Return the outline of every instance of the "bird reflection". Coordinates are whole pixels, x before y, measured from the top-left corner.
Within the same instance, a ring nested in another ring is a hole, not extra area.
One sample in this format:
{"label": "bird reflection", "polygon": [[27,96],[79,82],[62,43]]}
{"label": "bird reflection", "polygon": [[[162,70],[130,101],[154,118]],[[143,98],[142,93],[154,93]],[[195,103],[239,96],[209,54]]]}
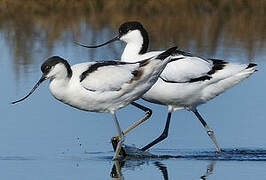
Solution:
{"label": "bird reflection", "polygon": [[[110,176],[115,179],[120,180],[124,180],[124,177],[122,173],[122,169],[124,168],[126,169],[138,167],[143,165],[148,161],[144,161],[120,160],[115,160],[111,170]],[[152,162],[158,170],[161,172],[164,180],[168,180],[168,173],[167,166],[161,162],[159,161]],[[214,169],[215,163],[215,161],[211,161],[207,168],[206,172],[200,177],[203,180],[207,180],[207,177],[211,174],[212,174]]]}
{"label": "bird reflection", "polygon": [[121,168],[125,165],[125,161],[120,161],[116,160],[115,159],[114,164],[111,171],[110,176],[115,179],[123,180],[124,178],[122,174]]}
{"label": "bird reflection", "polygon": [[165,165],[158,161],[154,162],[154,164],[162,173],[164,180],[168,180],[168,174],[167,167]]}
{"label": "bird reflection", "polygon": [[201,179],[206,180],[209,175],[212,174],[215,164],[215,161],[211,161],[207,168],[206,172],[202,177],[201,175]]}

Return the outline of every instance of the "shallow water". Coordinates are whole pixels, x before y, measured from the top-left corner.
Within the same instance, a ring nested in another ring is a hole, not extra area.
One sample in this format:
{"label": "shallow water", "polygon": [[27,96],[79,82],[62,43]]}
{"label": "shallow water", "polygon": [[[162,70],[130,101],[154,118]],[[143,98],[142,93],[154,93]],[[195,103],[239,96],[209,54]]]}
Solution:
{"label": "shallow water", "polygon": [[[18,105],[11,105],[10,102],[24,96],[41,76],[40,66],[45,59],[52,55],[59,55],[69,60],[70,64],[74,64],[90,60],[101,60],[118,59],[122,51],[124,44],[118,42],[112,45],[94,50],[89,50],[78,47],[73,43],[73,38],[85,43],[90,42],[99,43],[109,39],[115,35],[115,26],[111,20],[100,25],[86,20],[77,21],[76,25],[80,30],[79,36],[73,34],[77,31],[66,26],[54,39],[47,35],[48,29],[42,28],[41,18],[33,26],[27,26],[31,23],[22,23],[19,27],[10,25],[13,20],[7,20],[6,26],[0,26],[0,45],[1,51],[0,68],[1,96],[0,107],[1,111],[0,132],[0,164],[1,170],[0,178],[6,179],[110,179],[110,173],[115,177],[116,168],[115,162],[111,160],[113,153],[110,138],[117,133],[111,115],[105,114],[89,113],[74,109],[55,100],[48,91],[48,82],[43,83],[35,93],[28,99]],[[187,40],[182,37],[173,38],[166,36],[158,40],[151,41],[153,49],[162,49],[175,44],[199,55],[243,63],[253,62],[258,64],[258,71],[249,78],[204,105],[200,106],[199,110],[209,125],[214,131],[218,142],[224,152],[219,155],[215,154],[215,149],[200,123],[192,113],[184,110],[173,113],[169,136],[166,140],[153,148],[150,152],[157,155],[163,155],[178,156],[178,158],[155,158],[131,159],[116,164],[121,167],[121,173],[125,179],[247,179],[265,179],[266,144],[265,115],[266,100],[265,96],[266,86],[265,80],[266,74],[266,46],[265,35],[255,31],[251,40],[245,35],[230,34],[232,27],[225,24],[217,36],[214,44],[212,35],[205,36],[211,39],[201,42],[193,36],[186,36]],[[141,147],[159,135],[163,128],[167,113],[166,107],[152,104],[139,99],[139,102],[153,109],[153,114],[152,118],[126,136],[126,144]],[[125,128],[144,114],[142,112],[129,105],[118,112],[118,118],[122,127]],[[162,29],[155,30],[150,23],[147,27],[155,34],[159,36]]]}
{"label": "shallow water", "polygon": [[[11,179],[47,179],[47,177],[54,179],[107,179],[110,177],[116,178],[119,171],[120,177],[124,177],[126,179],[134,179],[138,178],[145,179],[205,179],[221,179],[225,178],[230,179],[262,179],[266,176],[265,169],[265,159],[266,155],[265,150],[255,149],[251,150],[247,149],[238,150],[228,149],[220,155],[215,155],[214,151],[177,150],[167,150],[157,149],[152,152],[154,153],[165,154],[178,154],[183,157],[177,158],[153,158],[129,159],[125,161],[115,162],[111,160],[112,158],[113,152],[82,153],[75,154],[69,153],[64,153],[53,156],[5,156],[0,157],[0,164],[3,170],[0,177],[7,177]],[[234,160],[230,158],[234,156]],[[231,157],[224,157],[229,155]]]}

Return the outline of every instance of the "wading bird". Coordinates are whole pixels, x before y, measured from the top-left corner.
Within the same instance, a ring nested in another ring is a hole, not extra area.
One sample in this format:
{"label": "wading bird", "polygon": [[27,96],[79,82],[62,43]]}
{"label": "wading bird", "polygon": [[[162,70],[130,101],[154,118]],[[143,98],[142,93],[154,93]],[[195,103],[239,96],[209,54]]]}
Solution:
{"label": "wading bird", "polygon": [[[155,85],[146,93],[141,97],[145,100],[154,103],[168,106],[168,115],[163,133],[156,139],[140,149],[144,151],[148,149],[168,137],[168,131],[172,112],[181,109],[186,109],[194,113],[204,127],[215,146],[217,152],[221,152],[212,129],[207,124],[197,110],[197,106],[204,103],[220,94],[251,75],[255,71],[254,66],[257,65],[252,63],[248,64],[231,63],[227,61],[209,58],[208,59],[192,55],[191,53],[185,52],[177,49],[173,58],[178,60],[174,60],[169,63],[163,71]],[[147,52],[149,43],[149,38],[147,32],[140,22],[132,21],[130,22],[125,22],[119,27],[118,36],[102,44],[91,46],[85,45],[75,42],[78,45],[88,48],[97,48],[118,40],[125,42],[126,44],[125,48],[121,57],[122,62],[136,62],[159,54],[163,51],[157,51]],[[112,139],[118,139],[117,135]]]}
{"label": "wading bird", "polygon": [[64,103],[81,110],[95,112],[108,112],[112,114],[119,136],[119,142],[114,155],[112,159],[117,159],[119,153],[124,140],[124,133],[122,133],[116,115],[117,110],[126,106],[143,95],[156,81],[168,62],[172,60],[171,55],[176,49],[176,46],[154,57],[141,61],[135,63],[131,63],[116,61],[88,62],[75,65],[71,67],[67,61],[60,57],[54,56],[48,59],[42,64],[41,69],[43,75],[30,92],[23,98],[17,101],[11,102],[14,104],[24,100],[31,95],[40,84],[47,79],[50,79],[49,89],[54,97],[58,100]]}

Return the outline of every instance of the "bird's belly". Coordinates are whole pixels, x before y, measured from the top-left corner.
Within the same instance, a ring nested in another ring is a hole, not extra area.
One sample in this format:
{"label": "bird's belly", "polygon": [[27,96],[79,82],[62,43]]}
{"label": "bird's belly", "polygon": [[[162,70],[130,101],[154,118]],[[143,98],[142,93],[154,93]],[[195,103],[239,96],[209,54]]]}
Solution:
{"label": "bird's belly", "polygon": [[185,108],[193,106],[200,104],[205,103],[205,99],[202,99],[202,94],[203,88],[201,84],[199,83],[167,83],[160,79],[159,79],[151,89],[142,96],[143,99],[153,103],[164,105],[170,105],[179,108]]}
{"label": "bird's belly", "polygon": [[66,104],[81,110],[92,112],[108,112],[117,110],[129,104],[143,94],[143,92],[139,92],[135,90],[134,93],[130,91],[129,92],[121,90],[119,91],[90,91],[86,90],[83,88],[77,88],[77,86],[74,88],[70,88],[72,87],[62,89],[56,88],[54,88],[50,86],[50,90],[53,96],[58,100]]}
{"label": "bird's belly", "polygon": [[50,91],[53,96],[58,100],[66,104],[81,110],[93,112],[106,112],[106,111],[104,107],[107,103],[104,102],[104,100],[101,100],[101,96],[98,95],[93,92],[88,91],[81,87],[77,85],[63,87],[59,86],[58,87],[56,83],[51,82],[50,85]]}
{"label": "bird's belly", "polygon": [[129,104],[131,102],[128,102],[118,97],[120,96],[116,94],[118,93],[106,92],[88,92],[90,93],[86,93],[86,95],[82,96],[78,96],[72,95],[72,98],[67,101],[66,100],[64,101],[63,102],[79,109],[92,112],[108,112],[119,109]]}

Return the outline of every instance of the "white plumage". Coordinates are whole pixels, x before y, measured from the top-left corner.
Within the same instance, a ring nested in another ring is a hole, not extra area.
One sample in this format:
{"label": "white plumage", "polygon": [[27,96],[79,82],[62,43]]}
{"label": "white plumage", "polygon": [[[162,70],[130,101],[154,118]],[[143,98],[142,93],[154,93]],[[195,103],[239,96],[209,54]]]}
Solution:
{"label": "white plumage", "polygon": [[[123,85],[130,82],[134,75],[133,76],[132,72],[138,70],[139,66],[139,64],[124,64],[126,65],[106,66],[102,67],[98,69],[93,73],[92,73],[84,79],[81,83],[81,84],[84,88],[93,90],[94,91],[116,91],[122,88]],[[77,69],[78,69],[80,65],[77,65],[72,68]]]}
{"label": "white plumage", "polygon": [[[187,58],[178,61],[170,62],[165,69],[157,82],[148,92],[144,94],[143,98],[148,101],[156,103],[170,106],[175,109],[181,109],[185,108],[190,110],[194,108],[198,105],[204,103],[218,95],[247,77],[254,72],[254,68],[246,68],[249,66],[246,64],[229,63],[225,62],[223,69],[217,71],[212,74],[207,74],[212,70],[213,66],[213,61],[209,60],[196,59],[199,63],[192,64],[188,63],[183,63]],[[206,77],[206,80],[198,80],[202,77]],[[183,72],[183,74],[179,76],[179,72]],[[186,70],[189,73],[185,74]],[[187,59],[190,60],[191,58]]]}
{"label": "white plumage", "polygon": [[[172,58],[172,62],[168,63],[157,82],[153,85],[151,89],[142,96],[142,98],[150,102],[168,106],[168,115],[166,125],[164,131],[161,136],[146,146],[141,149],[146,150],[164,139],[168,136],[168,130],[172,111],[182,109],[186,109],[192,111],[197,117],[205,128],[207,133],[211,138],[218,152],[221,151],[215,138],[213,131],[209,128],[207,124],[197,111],[197,106],[208,101],[249,76],[255,71],[254,67],[257,64],[243,64],[227,62],[222,60],[202,58],[180,50],[176,50],[175,54]],[[140,23],[132,21],[134,22],[126,22],[119,27],[119,35],[106,43],[95,46],[88,46],[76,43],[84,47],[91,48],[96,48],[107,44],[116,40],[120,40],[127,43],[125,48],[121,57],[121,61],[126,62],[134,62],[160,54],[160,51],[147,52],[149,42],[148,33]]]}
{"label": "white plumage", "polygon": [[41,67],[43,74],[41,78],[27,96],[12,103],[14,104],[23,100],[30,96],[39,85],[46,79],[51,79],[49,86],[51,92],[54,97],[64,103],[76,108],[87,111],[96,112],[108,112],[112,114],[119,134],[120,141],[113,158],[116,159],[124,141],[124,136],[117,120],[115,112],[119,109],[129,104],[143,95],[156,81],[170,59],[171,53],[177,48],[172,48],[155,57],[135,63],[125,63],[117,61],[112,61],[85,63],[77,64],[71,67],[70,66],[67,61],[57,56],[51,57],[44,62]]}

